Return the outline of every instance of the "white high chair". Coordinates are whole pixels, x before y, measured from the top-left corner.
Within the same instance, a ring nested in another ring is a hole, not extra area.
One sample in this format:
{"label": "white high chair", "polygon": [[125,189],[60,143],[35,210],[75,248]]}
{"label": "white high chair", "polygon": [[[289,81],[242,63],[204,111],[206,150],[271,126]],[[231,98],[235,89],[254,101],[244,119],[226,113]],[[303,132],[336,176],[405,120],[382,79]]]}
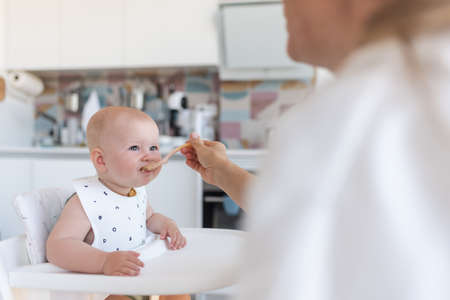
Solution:
{"label": "white high chair", "polygon": [[149,261],[144,261],[145,267],[141,269],[141,274],[135,277],[123,276],[106,276],[102,274],[86,274],[69,272],[45,262],[45,242],[47,237],[63,208],[66,200],[71,194],[73,190],[55,189],[46,189],[20,195],[16,199],[15,204],[25,224],[27,235],[18,236],[0,242],[0,290],[3,300],[36,299],[93,299],[105,294],[140,295],[161,295],[192,294],[225,288],[235,284],[241,263],[240,255],[245,233],[240,231],[230,230],[194,228],[190,229],[181,229],[187,240],[187,246],[180,250],[167,252],[160,256]]}
{"label": "white high chair", "polygon": [[[74,193],[74,189],[54,188],[47,188],[28,193],[24,193],[17,196],[14,203],[17,213],[24,223],[26,233],[0,242],[0,280],[1,294],[4,300],[13,300],[19,298],[28,298],[19,296],[22,293],[14,293],[9,284],[9,272],[18,268],[29,265],[42,263],[46,262],[46,248],[45,244],[49,234],[60,215],[65,204],[69,197]],[[53,293],[53,298],[59,298],[63,297],[67,299],[72,296],[67,293]],[[74,299],[83,299],[81,294],[71,293]],[[94,295],[84,295],[86,299],[94,298]],[[46,293],[50,296],[49,292]]]}
{"label": "white high chair", "polygon": [[0,297],[0,299],[7,300],[14,300],[13,293],[9,284],[9,272],[21,266],[30,264],[25,245],[25,235],[21,235],[0,242],[0,294],[3,298]]}

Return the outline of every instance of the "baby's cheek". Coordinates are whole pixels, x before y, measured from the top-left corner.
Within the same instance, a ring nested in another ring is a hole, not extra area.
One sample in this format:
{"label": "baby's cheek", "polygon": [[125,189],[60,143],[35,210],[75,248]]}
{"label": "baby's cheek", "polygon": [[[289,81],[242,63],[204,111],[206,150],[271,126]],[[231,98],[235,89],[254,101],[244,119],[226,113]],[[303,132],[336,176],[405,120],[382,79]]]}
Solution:
{"label": "baby's cheek", "polygon": [[158,176],[162,168],[161,166],[159,167],[154,171],[154,175],[153,175],[152,179]]}
{"label": "baby's cheek", "polygon": [[158,151],[150,154],[150,158],[153,160],[160,160],[161,158],[161,153]]}

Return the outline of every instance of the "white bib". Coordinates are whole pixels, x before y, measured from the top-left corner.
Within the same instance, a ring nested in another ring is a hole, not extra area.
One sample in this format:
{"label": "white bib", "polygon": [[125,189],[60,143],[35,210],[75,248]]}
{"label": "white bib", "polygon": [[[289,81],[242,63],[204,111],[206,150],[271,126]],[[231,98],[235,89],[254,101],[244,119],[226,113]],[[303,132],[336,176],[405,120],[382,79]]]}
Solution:
{"label": "white bib", "polygon": [[94,234],[94,239],[92,246],[103,251],[109,252],[122,250],[126,251],[139,247],[145,243],[146,235],[146,215],[147,195],[144,187],[136,188],[136,195],[131,197],[123,196],[112,191],[100,182],[97,176],[74,179],[73,184],[84,210],[88,217]]}

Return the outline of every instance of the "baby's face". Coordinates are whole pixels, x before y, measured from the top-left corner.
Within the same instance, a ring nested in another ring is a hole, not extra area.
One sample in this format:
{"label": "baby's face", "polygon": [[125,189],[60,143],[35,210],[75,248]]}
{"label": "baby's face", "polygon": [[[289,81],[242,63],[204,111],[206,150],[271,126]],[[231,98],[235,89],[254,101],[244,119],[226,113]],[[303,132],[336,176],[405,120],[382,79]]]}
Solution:
{"label": "baby's face", "polygon": [[151,162],[161,160],[161,155],[159,151],[159,133],[156,124],[150,119],[120,119],[105,130],[105,135],[102,140],[103,147],[104,159],[107,171],[102,175],[102,179],[108,181],[116,186],[126,188],[139,187],[147,184],[159,174],[161,167],[151,171],[141,169]]}

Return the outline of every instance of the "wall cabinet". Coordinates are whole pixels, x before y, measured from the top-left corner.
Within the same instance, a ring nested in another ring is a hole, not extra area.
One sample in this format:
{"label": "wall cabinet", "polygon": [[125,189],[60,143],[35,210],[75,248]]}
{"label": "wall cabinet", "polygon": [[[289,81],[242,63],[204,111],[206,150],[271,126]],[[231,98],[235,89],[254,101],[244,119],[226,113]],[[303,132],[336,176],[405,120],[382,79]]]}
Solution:
{"label": "wall cabinet", "polygon": [[219,65],[216,20],[218,0],[188,0],[184,1],[174,0],[82,0],[78,1],[68,0],[43,0],[39,1],[19,0],[0,0],[6,2],[6,44],[6,69],[44,70],[65,69],[89,69],[129,67],[208,66]]}
{"label": "wall cabinet", "polygon": [[6,68],[23,69],[47,69],[56,68],[59,64],[59,0],[46,0],[40,1],[18,0],[7,0],[6,5],[5,20],[0,21],[5,22],[6,34],[5,45],[0,45],[6,48],[6,53],[5,64]]}
{"label": "wall cabinet", "polygon": [[61,48],[60,54],[61,58],[61,62],[60,67],[64,69],[83,68],[121,67],[123,59],[123,47],[124,37],[123,14],[125,2],[122,0],[79,0],[75,1],[71,0],[60,0],[60,19],[61,34],[60,38]]}
{"label": "wall cabinet", "polygon": [[31,190],[54,187],[72,188],[72,179],[82,177],[91,176],[96,174],[95,168],[93,167],[91,162],[87,159],[39,159],[32,162],[31,183]]}
{"label": "wall cabinet", "polygon": [[164,166],[157,178],[147,186],[147,192],[153,209],[173,219],[182,227],[201,227],[201,208],[202,186],[200,177],[194,172],[186,166],[184,160],[173,160]]}
{"label": "wall cabinet", "polygon": [[0,231],[2,239],[7,238],[24,232],[23,226],[14,209],[13,202],[16,196],[22,192],[31,190],[31,175],[32,161],[29,159],[22,159],[0,158],[0,206],[1,204],[0,213]]}
{"label": "wall cabinet", "polygon": [[125,66],[140,66],[145,65],[166,66],[187,65],[185,66],[218,65],[217,24],[217,10],[218,4],[217,0],[190,0],[186,1],[172,0],[128,0],[125,9]]}
{"label": "wall cabinet", "polygon": [[220,79],[225,80],[234,80],[295,79],[311,79],[314,75],[314,68],[310,65],[295,62],[289,58],[286,49],[288,35],[286,29],[286,24],[281,1],[270,1],[261,0],[257,1],[222,1],[219,7],[220,21],[220,42],[221,46]]}

